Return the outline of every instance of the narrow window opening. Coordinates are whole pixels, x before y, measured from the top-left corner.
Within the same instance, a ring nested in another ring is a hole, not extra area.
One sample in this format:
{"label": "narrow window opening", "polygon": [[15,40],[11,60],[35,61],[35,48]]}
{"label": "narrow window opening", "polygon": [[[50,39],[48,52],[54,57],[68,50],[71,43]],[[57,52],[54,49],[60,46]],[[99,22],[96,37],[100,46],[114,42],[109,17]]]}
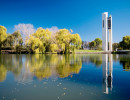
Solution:
{"label": "narrow window opening", "polygon": [[108,29],[111,29],[111,17],[109,17],[108,20]]}
{"label": "narrow window opening", "polygon": [[103,21],[103,29],[104,27],[104,19]]}

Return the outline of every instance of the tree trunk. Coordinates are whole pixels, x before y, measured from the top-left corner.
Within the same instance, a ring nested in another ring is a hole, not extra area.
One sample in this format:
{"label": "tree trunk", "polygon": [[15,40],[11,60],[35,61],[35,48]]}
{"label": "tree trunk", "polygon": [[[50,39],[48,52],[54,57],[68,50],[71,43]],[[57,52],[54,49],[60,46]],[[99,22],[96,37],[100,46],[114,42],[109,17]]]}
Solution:
{"label": "tree trunk", "polygon": [[1,55],[2,44],[1,42],[0,45],[0,53]]}

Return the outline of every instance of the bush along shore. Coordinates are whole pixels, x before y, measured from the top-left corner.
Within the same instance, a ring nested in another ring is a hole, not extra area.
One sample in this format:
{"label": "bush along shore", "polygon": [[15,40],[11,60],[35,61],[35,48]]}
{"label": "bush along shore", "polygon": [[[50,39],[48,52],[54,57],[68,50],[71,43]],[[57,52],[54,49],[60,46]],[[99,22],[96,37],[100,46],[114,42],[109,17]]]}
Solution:
{"label": "bush along shore", "polygon": [[4,26],[0,26],[0,53],[37,53],[41,54],[50,53],[62,53],[62,54],[66,53],[70,53],[75,52],[75,49],[77,49],[81,48],[82,42],[81,38],[78,33],[75,34],[74,35],[72,30],[65,29],[61,29],[54,33],[53,33],[47,29],[45,29],[41,28],[41,27],[36,30],[36,32],[30,35],[25,35],[20,33],[20,31],[15,31],[15,32],[11,34],[6,34],[7,30]]}

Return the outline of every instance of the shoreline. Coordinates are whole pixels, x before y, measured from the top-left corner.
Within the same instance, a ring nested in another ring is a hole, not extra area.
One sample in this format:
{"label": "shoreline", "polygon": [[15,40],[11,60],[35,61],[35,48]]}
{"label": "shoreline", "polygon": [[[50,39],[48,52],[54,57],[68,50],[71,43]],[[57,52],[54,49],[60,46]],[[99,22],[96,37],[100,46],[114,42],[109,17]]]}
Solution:
{"label": "shoreline", "polygon": [[[90,52],[85,51],[87,52],[84,52],[82,51],[80,52],[81,51],[77,52],[73,53],[71,52],[67,54],[130,54],[130,50],[126,50],[120,51],[122,50],[118,51],[106,51],[108,52],[104,51]],[[2,50],[2,52],[0,54],[37,54],[39,53],[34,53],[26,51],[22,51],[17,53],[15,50]],[[47,53],[43,53],[44,54],[61,54],[63,53],[51,52],[45,52]],[[38,54],[42,54],[42,53],[41,53]]]}
{"label": "shoreline", "polygon": [[77,52],[74,54],[112,54],[112,52]]}

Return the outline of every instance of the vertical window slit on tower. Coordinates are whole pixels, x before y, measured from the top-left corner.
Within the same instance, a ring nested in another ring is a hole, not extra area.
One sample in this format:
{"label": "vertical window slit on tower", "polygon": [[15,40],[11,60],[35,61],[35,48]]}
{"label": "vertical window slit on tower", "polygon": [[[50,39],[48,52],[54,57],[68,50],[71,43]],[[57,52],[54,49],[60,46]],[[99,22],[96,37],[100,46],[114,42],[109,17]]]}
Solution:
{"label": "vertical window slit on tower", "polygon": [[103,21],[103,29],[104,27],[104,19]]}

